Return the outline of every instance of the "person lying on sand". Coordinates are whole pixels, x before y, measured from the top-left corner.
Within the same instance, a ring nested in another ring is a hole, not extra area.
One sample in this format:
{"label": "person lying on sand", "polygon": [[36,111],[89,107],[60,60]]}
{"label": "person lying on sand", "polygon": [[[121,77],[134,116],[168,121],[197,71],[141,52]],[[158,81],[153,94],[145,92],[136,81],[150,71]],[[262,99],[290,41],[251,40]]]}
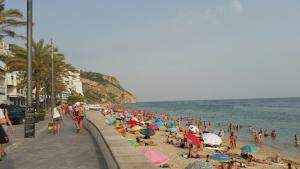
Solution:
{"label": "person lying on sand", "polygon": [[257,159],[252,156],[254,155],[249,155],[247,160],[248,160],[249,163],[254,162],[262,164],[266,164],[270,165],[273,163],[271,161],[267,160]]}
{"label": "person lying on sand", "polygon": [[175,143],[174,139],[169,135],[167,138],[166,142],[167,144],[171,144],[174,145]]}
{"label": "person lying on sand", "polygon": [[217,169],[233,169],[246,168],[246,165],[240,162],[236,161],[232,160],[234,161],[226,162],[222,162],[221,165],[218,166]]}
{"label": "person lying on sand", "polygon": [[281,159],[281,155],[278,153],[275,157],[271,157],[270,160],[275,163],[281,163],[282,161]]}
{"label": "person lying on sand", "polygon": [[221,165],[218,165],[217,169],[229,169],[229,164],[230,166],[229,162],[222,162]]}
{"label": "person lying on sand", "polygon": [[149,146],[153,146],[154,144],[155,143],[151,140],[150,139],[144,140],[140,139],[142,138],[136,137],[136,142],[140,144],[140,145]]}
{"label": "person lying on sand", "polygon": [[249,156],[248,152],[242,151],[241,153],[241,157],[244,159],[248,159],[249,157]]}
{"label": "person lying on sand", "polygon": [[294,166],[290,163],[288,163],[288,168],[286,169],[298,169],[298,168]]}
{"label": "person lying on sand", "polygon": [[190,144],[188,155],[188,158],[204,158],[207,156],[201,155],[200,156],[199,151],[200,147],[198,146],[193,146],[193,144]]}
{"label": "person lying on sand", "polygon": [[221,150],[223,149],[215,150],[216,153],[225,154],[229,154],[231,149],[229,146],[227,147],[225,148],[227,149]]}

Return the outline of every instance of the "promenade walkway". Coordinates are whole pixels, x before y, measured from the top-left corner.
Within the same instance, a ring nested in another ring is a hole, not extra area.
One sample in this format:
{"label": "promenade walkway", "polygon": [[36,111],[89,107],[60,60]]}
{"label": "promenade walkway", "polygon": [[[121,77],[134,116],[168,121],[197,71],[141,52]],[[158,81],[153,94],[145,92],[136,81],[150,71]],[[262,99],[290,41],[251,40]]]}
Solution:
{"label": "promenade walkway", "polygon": [[[11,145],[13,148],[9,147],[9,152],[7,156],[0,163],[0,169],[106,169],[107,165],[101,152],[97,147],[95,142],[86,129],[81,133],[76,133],[74,129],[75,128],[72,120],[67,118],[66,118],[63,125],[60,135],[49,134],[45,126],[48,123],[44,122],[39,122],[43,124],[37,124],[37,134],[36,138],[32,139],[24,139],[24,140],[16,138],[17,142],[16,142]],[[16,135],[22,133],[23,127],[17,126],[17,131]]]}

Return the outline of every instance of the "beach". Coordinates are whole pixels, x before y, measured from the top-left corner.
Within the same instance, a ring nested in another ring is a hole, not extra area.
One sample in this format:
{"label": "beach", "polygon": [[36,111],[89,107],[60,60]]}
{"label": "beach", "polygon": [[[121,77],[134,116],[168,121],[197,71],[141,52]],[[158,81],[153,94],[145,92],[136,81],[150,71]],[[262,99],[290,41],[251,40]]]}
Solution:
{"label": "beach", "polygon": [[[132,147],[141,151],[145,151],[149,150],[158,151],[168,156],[169,158],[169,162],[170,168],[177,169],[181,169],[196,161],[200,161],[204,162],[206,158],[184,158],[178,154],[188,153],[188,149],[186,147],[185,149],[179,148],[174,145],[166,143],[168,132],[163,130],[159,130],[161,131],[156,131],[154,136],[151,136],[151,141],[153,141],[155,145],[143,146],[145,145],[134,146]],[[282,154],[282,162],[278,164],[273,162],[272,165],[266,164],[261,164],[253,162],[250,163],[246,160],[239,158],[234,160],[241,162],[247,166],[247,168],[278,168],[287,168],[287,163],[289,162],[296,166],[300,166],[300,162],[299,159],[290,157]],[[278,152],[273,149],[269,148],[266,146],[259,146],[258,151],[250,154],[256,157],[254,158],[261,159],[268,159],[275,156]],[[238,139],[236,148],[230,150],[230,154],[240,154],[241,152],[240,148],[245,145],[246,145],[252,142],[242,141]],[[147,114],[147,111],[143,110],[139,110],[128,108],[126,108],[118,106],[118,112],[126,111],[127,112],[143,112],[143,114]],[[138,137],[142,137],[144,136],[138,133],[133,134],[128,132],[126,132],[125,138],[128,139],[134,140]],[[216,152],[207,148],[202,149],[199,153],[204,156],[208,154],[209,155],[216,154]],[[222,145],[223,148],[229,146],[229,137],[224,137]],[[219,161],[213,160],[211,159],[210,161],[216,169],[221,163]],[[156,114],[156,113],[148,111],[151,115]],[[178,132],[178,135],[185,135],[181,132]],[[169,121],[173,121],[173,119]]]}
{"label": "beach", "polygon": [[[154,146],[134,146],[132,147],[142,151],[151,150],[159,151],[163,153],[169,157],[170,159],[170,168],[175,169],[183,169],[189,164],[196,161],[205,161],[205,159],[191,159],[193,158],[187,159],[183,158],[178,155],[178,154],[183,152],[187,153],[188,149],[182,150],[184,149],[177,148],[172,145],[166,143],[166,132],[162,131],[158,131],[155,135],[150,138],[157,144]],[[247,168],[268,169],[280,169],[285,168],[288,166],[284,164],[278,165],[268,165],[255,163],[249,164],[246,163]],[[268,157],[273,156],[277,153],[276,152],[268,151],[263,150],[265,151],[259,151],[254,155],[258,158],[262,159],[266,159]],[[233,153],[240,153],[240,147],[245,144],[242,142],[238,142],[238,145],[236,149],[231,152]],[[284,161],[290,161],[294,164],[300,166],[300,160],[292,159],[285,159],[284,157]],[[200,153],[205,155],[208,154],[214,154],[214,151],[204,148],[204,150]],[[127,139],[131,139],[136,137],[136,135],[128,133],[126,137]],[[215,167],[216,166],[220,164],[218,161],[211,160]],[[224,143],[228,145],[228,140]]]}
{"label": "beach", "polygon": [[[296,134],[300,135],[300,128],[299,124],[300,120],[300,98],[273,98],[269,99],[237,99],[215,100],[176,101],[162,102],[148,102],[133,104],[127,104],[130,108],[156,112],[162,112],[169,115],[173,118],[180,117],[189,117],[195,119],[202,119],[202,121],[211,122],[212,126],[208,126],[211,132],[215,132],[221,129],[228,132],[228,126],[230,123],[239,125],[239,130],[235,131],[239,140],[247,143],[248,144],[253,144],[264,149],[278,152],[285,156],[295,159],[300,159],[300,148],[295,146],[294,135]],[[250,128],[254,128],[257,132],[267,130],[270,136],[271,130],[275,130],[278,136],[274,139],[269,136],[267,137],[263,137],[262,143],[255,144],[253,135],[249,131]]]}

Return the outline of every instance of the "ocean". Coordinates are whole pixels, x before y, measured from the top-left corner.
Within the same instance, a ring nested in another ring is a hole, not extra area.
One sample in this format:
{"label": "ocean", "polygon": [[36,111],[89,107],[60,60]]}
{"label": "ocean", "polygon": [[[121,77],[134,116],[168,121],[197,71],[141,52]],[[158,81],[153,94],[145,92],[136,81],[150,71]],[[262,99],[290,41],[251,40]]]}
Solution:
{"label": "ocean", "polygon": [[295,146],[294,138],[294,134],[298,134],[300,137],[300,98],[270,98],[268,99],[245,99],[223,100],[206,100],[184,101],[151,102],[144,102],[128,105],[129,107],[139,109],[166,113],[173,117],[185,117],[200,118],[208,122],[209,121],[213,124],[210,129],[212,132],[221,128],[227,130],[227,127],[218,127],[217,123],[229,124],[230,122],[236,124],[244,126],[237,133],[238,138],[244,141],[254,144],[253,136],[249,132],[249,127],[253,125],[257,130],[262,129],[268,129],[269,133],[273,130],[277,130],[278,136],[275,140],[268,137],[265,138],[263,144],[259,146],[262,149],[271,149],[282,154],[293,158],[294,159],[300,159],[300,148]]}

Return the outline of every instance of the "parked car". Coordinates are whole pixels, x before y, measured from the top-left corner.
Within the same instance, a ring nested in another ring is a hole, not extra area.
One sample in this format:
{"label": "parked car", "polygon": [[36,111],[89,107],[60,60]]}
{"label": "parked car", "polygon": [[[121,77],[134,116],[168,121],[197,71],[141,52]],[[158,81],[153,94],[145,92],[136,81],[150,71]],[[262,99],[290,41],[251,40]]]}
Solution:
{"label": "parked car", "polygon": [[25,110],[24,108],[17,105],[0,105],[0,108],[5,109],[7,109],[8,113],[8,115],[10,119],[13,124],[22,124],[24,121],[25,116],[25,112],[26,108]]}

